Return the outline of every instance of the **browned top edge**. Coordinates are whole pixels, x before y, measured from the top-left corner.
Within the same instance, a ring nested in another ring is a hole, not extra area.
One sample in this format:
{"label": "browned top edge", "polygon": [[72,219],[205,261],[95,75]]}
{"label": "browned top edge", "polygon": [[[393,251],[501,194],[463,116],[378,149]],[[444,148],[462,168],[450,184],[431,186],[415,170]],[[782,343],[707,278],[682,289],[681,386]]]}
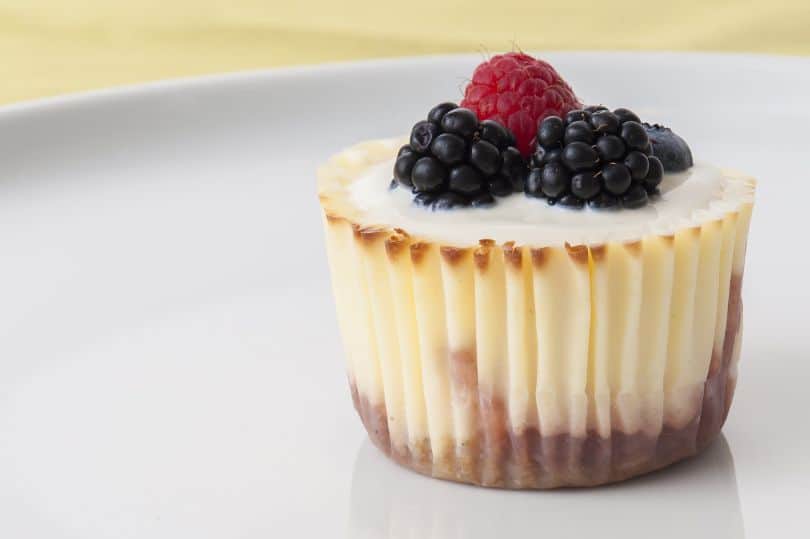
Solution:
{"label": "browned top edge", "polygon": [[547,247],[542,247],[540,248],[531,248],[531,255],[532,263],[534,267],[539,269],[547,262],[548,256]]}
{"label": "browned top edge", "polygon": [[667,235],[657,236],[668,246],[674,246],[675,236],[674,234],[671,234]]}
{"label": "browned top edge", "polygon": [[[590,247],[591,255],[595,263],[601,262],[606,256],[607,246],[603,244],[595,245]],[[570,256],[570,250],[569,253]]]}
{"label": "browned top edge", "polygon": [[637,240],[635,241],[627,242],[623,244],[624,247],[631,256],[637,257],[641,255],[642,249],[642,240]]}
{"label": "browned top edge", "polygon": [[440,246],[440,253],[442,257],[446,262],[452,266],[457,264],[472,250],[469,248],[459,248],[447,246]]}
{"label": "browned top edge", "polygon": [[566,242],[565,248],[569,256],[576,264],[585,265],[589,264],[589,248],[585,245],[572,245]]}
{"label": "browned top edge", "polygon": [[418,265],[421,264],[425,254],[429,248],[430,244],[426,242],[415,242],[410,245],[410,252],[411,260],[414,265]]}
{"label": "browned top edge", "polygon": [[492,240],[481,240],[479,247],[476,248],[473,253],[473,258],[475,266],[481,271],[485,271],[489,264],[490,255],[493,244]]}
{"label": "browned top edge", "polygon": [[407,239],[405,236],[398,234],[394,234],[385,239],[385,246],[386,254],[390,260],[394,260],[398,258],[404,250],[407,245]]}
{"label": "browned top edge", "polygon": [[354,237],[365,244],[370,244],[374,243],[388,234],[388,232],[385,228],[375,227],[363,227],[353,223],[352,228],[354,233]]}
{"label": "browned top edge", "polygon": [[503,244],[502,248],[504,255],[504,260],[510,265],[516,269],[520,269],[522,267],[523,249],[512,241]]}

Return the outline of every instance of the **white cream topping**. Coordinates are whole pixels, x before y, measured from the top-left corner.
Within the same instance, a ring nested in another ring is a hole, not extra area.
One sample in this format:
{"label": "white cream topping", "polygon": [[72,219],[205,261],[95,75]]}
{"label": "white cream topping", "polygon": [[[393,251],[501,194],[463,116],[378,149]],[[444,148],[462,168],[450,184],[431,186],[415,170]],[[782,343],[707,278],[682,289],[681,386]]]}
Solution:
{"label": "white cream topping", "polygon": [[660,187],[661,195],[643,208],[634,210],[598,211],[589,209],[577,210],[548,205],[545,200],[531,198],[519,193],[497,200],[496,205],[485,208],[468,208],[434,211],[414,205],[412,192],[400,187],[392,190],[388,187],[392,178],[393,160],[387,160],[371,167],[348,187],[350,201],[366,215],[365,224],[402,228],[410,234],[432,240],[461,245],[473,244],[482,239],[492,239],[499,243],[510,241],[528,245],[584,244],[635,239],[649,233],[666,234],[691,224],[697,225],[716,213],[728,211],[721,199],[726,190],[743,188],[742,182],[729,182],[719,169],[709,164],[699,163],[682,173],[666,174]]}

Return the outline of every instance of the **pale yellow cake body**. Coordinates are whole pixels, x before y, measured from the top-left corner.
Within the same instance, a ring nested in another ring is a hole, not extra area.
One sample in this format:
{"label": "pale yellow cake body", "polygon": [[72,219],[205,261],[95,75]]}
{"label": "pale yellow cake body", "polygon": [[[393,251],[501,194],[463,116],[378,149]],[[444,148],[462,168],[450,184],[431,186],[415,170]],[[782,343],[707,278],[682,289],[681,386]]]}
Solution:
{"label": "pale yellow cake body", "polygon": [[[629,457],[603,477],[583,466],[565,465],[562,472],[544,470],[545,447],[521,449],[521,436],[530,431],[537,440],[594,440],[597,445],[619,433],[660,447],[661,432],[698,432],[709,374],[722,371],[722,425],[736,379],[741,325],[730,295],[739,296],[755,182],[751,179],[729,175],[729,181],[744,183],[746,195],[720,215],[708,215],[705,222],[664,235],[648,235],[629,242],[592,245],[499,245],[482,237],[468,245],[446,245],[380,224],[364,222],[345,195],[345,187],[367,168],[393,156],[397,146],[388,140],[362,144],[335,157],[319,171],[319,190],[337,310],[355,402],[373,437],[384,446],[395,458],[425,473],[473,483],[518,487],[543,487],[602,483],[649,470],[669,462],[635,462]],[[727,336],[729,312],[736,318],[731,337]]]}

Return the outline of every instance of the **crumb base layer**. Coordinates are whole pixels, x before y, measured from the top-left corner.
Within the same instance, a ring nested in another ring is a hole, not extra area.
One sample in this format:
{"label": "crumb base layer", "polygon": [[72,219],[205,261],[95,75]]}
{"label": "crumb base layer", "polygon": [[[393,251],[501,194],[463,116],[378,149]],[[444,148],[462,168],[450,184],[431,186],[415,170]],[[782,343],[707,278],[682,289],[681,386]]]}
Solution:
{"label": "crumb base layer", "polygon": [[698,454],[716,439],[728,414],[735,387],[735,380],[724,368],[708,379],[705,385],[701,413],[682,428],[664,426],[658,435],[651,436],[642,432],[630,433],[615,431],[607,439],[590,430],[585,437],[562,434],[543,437],[535,426],[518,431],[509,427],[503,403],[482,398],[479,405],[482,419],[477,437],[454,444],[456,449],[437,456],[432,453],[430,439],[400,447],[390,441],[385,405],[372,405],[351,386],[354,405],[374,445],[398,464],[417,472],[431,477],[489,487],[520,489],[544,489],[566,487],[588,487],[622,481],[658,470]]}

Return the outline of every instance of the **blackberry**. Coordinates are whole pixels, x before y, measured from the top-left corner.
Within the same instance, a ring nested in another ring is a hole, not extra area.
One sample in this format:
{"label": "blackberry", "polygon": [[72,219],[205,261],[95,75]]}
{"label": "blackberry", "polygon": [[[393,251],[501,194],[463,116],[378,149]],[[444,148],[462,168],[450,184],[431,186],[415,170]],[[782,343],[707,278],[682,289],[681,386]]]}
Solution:
{"label": "blackberry", "polygon": [[495,196],[502,197],[508,196],[515,191],[513,183],[510,178],[502,174],[497,174],[488,180],[488,192]]}
{"label": "blackberry", "polygon": [[565,126],[563,120],[556,116],[549,116],[542,121],[538,130],[537,139],[539,147],[550,147],[557,144],[562,140],[565,130]]}
{"label": "blackberry", "polygon": [[450,102],[446,102],[435,106],[428,112],[427,120],[438,125],[441,123],[442,119],[446,113],[453,109],[458,108],[457,104]]}
{"label": "blackberry", "polygon": [[571,180],[571,193],[582,200],[587,200],[592,198],[601,192],[601,187],[599,177],[591,171],[587,171],[583,172],[580,172],[574,175]]}
{"label": "blackberry", "polygon": [[485,184],[484,177],[481,172],[474,167],[465,163],[452,168],[449,174],[449,188],[450,190],[463,195],[474,195],[480,192],[483,188]]}
{"label": "blackberry", "polygon": [[564,142],[566,145],[577,141],[589,144],[593,143],[595,136],[589,123],[581,120],[579,120],[569,124],[565,129],[564,138]]}
{"label": "blackberry", "polygon": [[472,198],[470,202],[473,207],[484,207],[494,205],[495,201],[494,197],[490,193],[484,192]]}
{"label": "blackberry", "polygon": [[691,163],[691,155],[685,142],[669,130],[658,125],[642,124],[635,112],[622,108],[611,111],[602,105],[571,111],[563,118],[552,116],[545,118],[538,127],[536,136],[537,148],[532,156],[524,187],[525,194],[530,197],[545,198],[549,204],[581,209],[586,203],[592,208],[599,210],[618,208],[639,208],[647,204],[650,196],[657,194],[665,171],[674,170]]}
{"label": "blackberry", "polygon": [[620,136],[630,149],[639,150],[645,149],[650,142],[646,131],[640,123],[633,121],[626,121],[621,126]]}
{"label": "blackberry", "polygon": [[410,145],[413,150],[420,153],[426,152],[435,138],[439,135],[440,129],[438,125],[428,121],[419,121],[412,129],[410,140]]}
{"label": "blackberry", "polygon": [[434,193],[442,191],[447,180],[447,170],[435,157],[421,157],[416,162],[413,167],[411,175],[411,179],[413,187],[417,192],[427,192]]}
{"label": "blackberry", "polygon": [[459,194],[451,191],[447,191],[437,196],[432,206],[435,209],[449,209],[468,206],[470,205],[470,200]]}
{"label": "blackberry", "polygon": [[655,191],[662,181],[665,169],[661,161],[656,156],[650,156],[648,159],[648,171],[642,182],[645,188],[650,192]]}
{"label": "blackberry", "polygon": [[399,150],[395,161],[393,175],[398,184],[409,188],[414,194],[414,205],[440,210],[471,206],[478,207],[495,204],[495,197],[507,196],[517,191],[523,191],[528,169],[527,163],[515,146],[515,137],[509,129],[494,120],[479,122],[477,116],[470,110],[448,102],[437,105],[428,112],[427,119],[416,123],[412,130],[409,143]]}
{"label": "blackberry", "polygon": [[468,109],[462,108],[456,108],[449,111],[442,117],[441,124],[441,129],[445,132],[454,133],[466,138],[471,138],[478,128],[478,119],[474,112]]}
{"label": "blackberry", "polygon": [[500,150],[504,150],[510,146],[515,146],[514,137],[508,129],[494,120],[483,120],[480,125],[480,138],[494,145]]}
{"label": "blackberry", "polygon": [[430,152],[443,163],[446,165],[454,165],[464,161],[467,149],[466,141],[460,136],[448,133],[442,133],[432,143],[430,147]]}
{"label": "blackberry", "polygon": [[472,144],[469,157],[470,163],[485,175],[493,175],[499,171],[502,163],[502,159],[499,151],[497,147],[491,143],[484,140],[479,140]]}

